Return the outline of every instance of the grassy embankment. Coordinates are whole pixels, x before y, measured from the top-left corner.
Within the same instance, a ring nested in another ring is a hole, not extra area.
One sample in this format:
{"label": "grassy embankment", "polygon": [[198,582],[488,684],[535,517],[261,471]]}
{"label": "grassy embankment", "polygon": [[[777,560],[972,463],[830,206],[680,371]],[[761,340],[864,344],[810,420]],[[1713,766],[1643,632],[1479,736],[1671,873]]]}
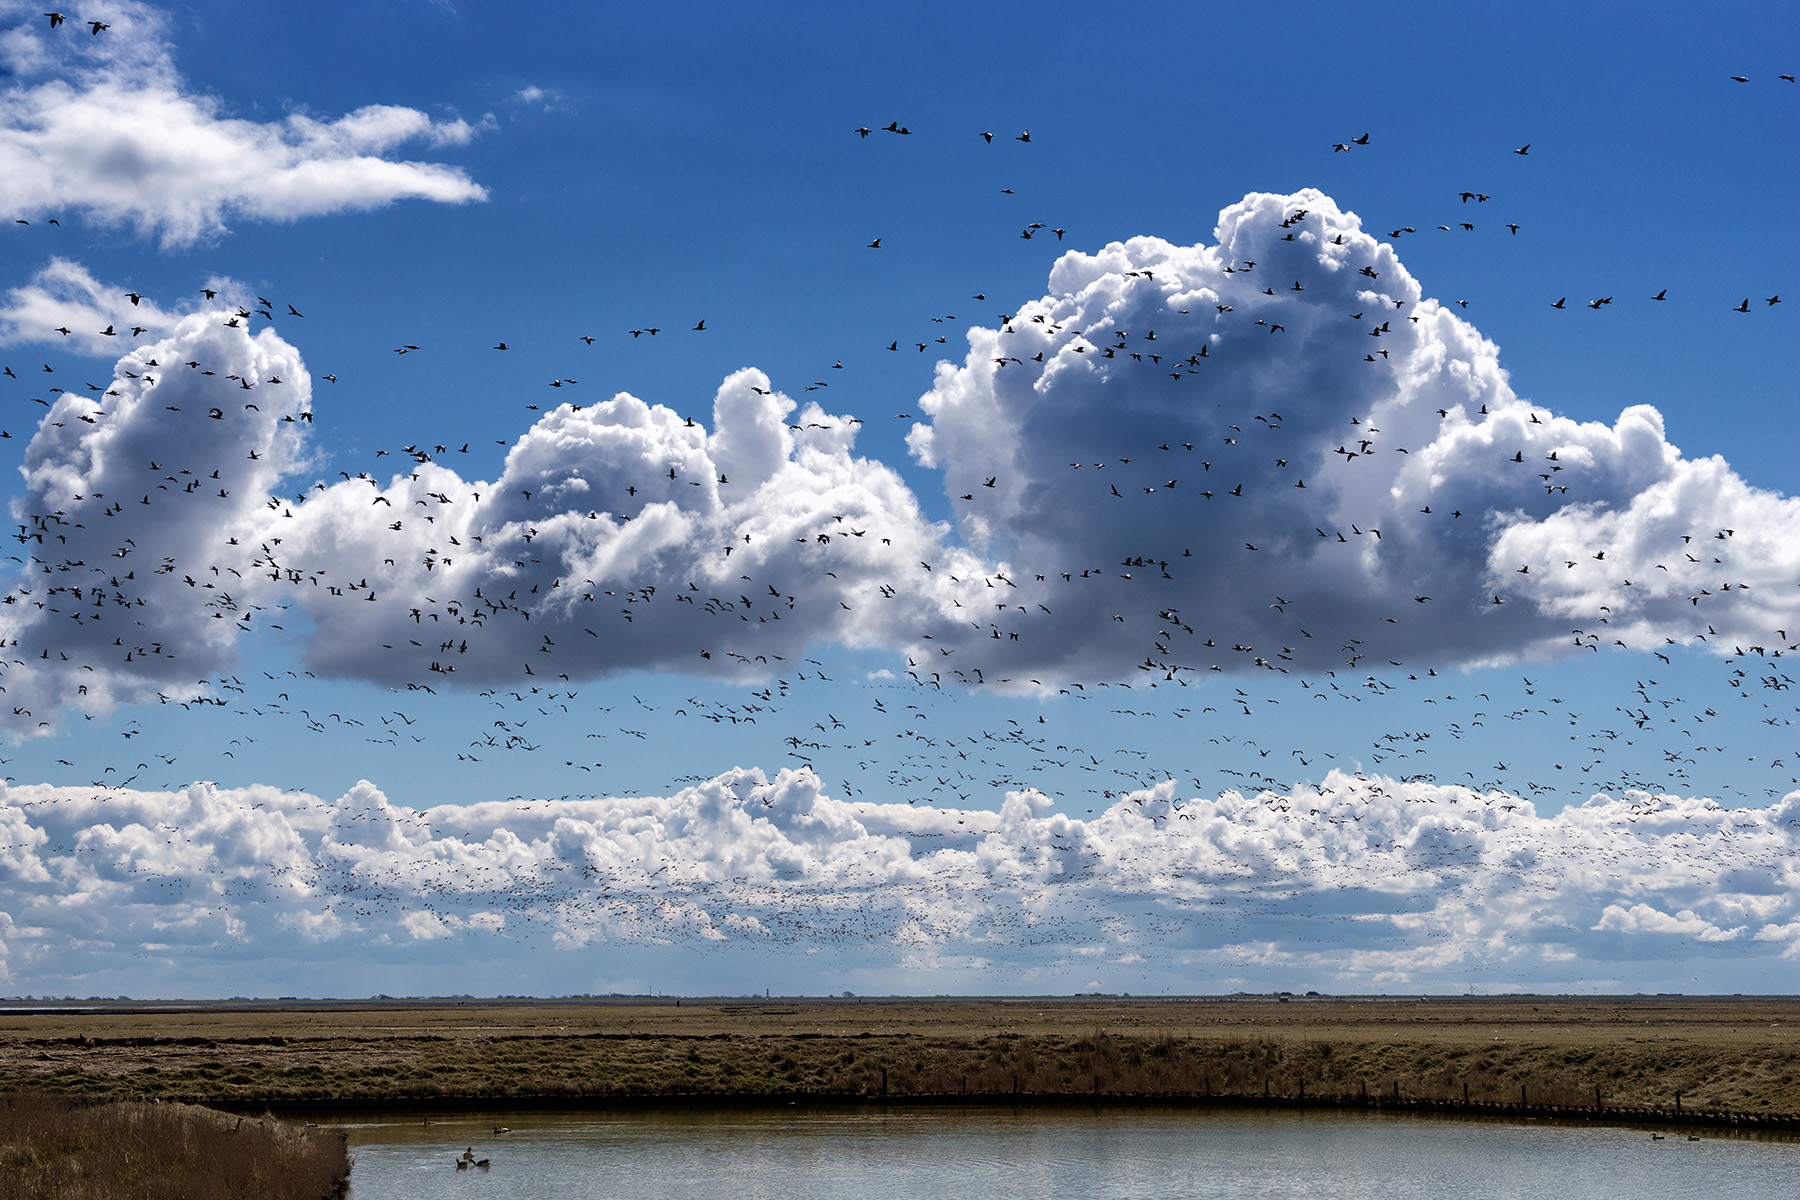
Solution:
{"label": "grassy embankment", "polygon": [[223,1200],[253,1196],[261,1200],[316,1200],[341,1195],[350,1166],[343,1136],[334,1132],[304,1128],[271,1119],[248,1119],[187,1105],[128,1102],[91,1103],[43,1094],[0,1095],[0,1194],[44,1200]]}
{"label": "grassy embankment", "polygon": [[1329,1097],[1462,1101],[1592,1108],[1598,1095],[1607,1108],[1708,1110],[1758,1114],[1800,1114],[1800,1051],[1787,1038],[1800,1002],[1782,999],[1520,1000],[1346,1000],[831,1002],[809,1001],[551,1004],[417,1004],[0,1015],[0,1089],[40,1089],[94,1098],[152,1097],[210,1103],[285,1102],[374,1103],[719,1097],[1035,1095]]}

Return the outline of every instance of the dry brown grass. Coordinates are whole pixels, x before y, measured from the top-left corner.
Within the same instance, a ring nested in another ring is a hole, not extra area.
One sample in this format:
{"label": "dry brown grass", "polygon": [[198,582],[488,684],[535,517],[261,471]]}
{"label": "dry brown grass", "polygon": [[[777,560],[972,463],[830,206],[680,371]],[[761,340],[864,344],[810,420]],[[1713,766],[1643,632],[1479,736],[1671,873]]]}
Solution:
{"label": "dry brown grass", "polygon": [[1684,1108],[1760,1113],[1800,1113],[1800,1053],[1786,1037],[1800,1003],[1776,999],[1531,1000],[1344,1000],[835,1002],[390,1005],[7,1015],[0,1019],[0,1089],[37,1088],[93,1097],[322,1103],[693,1096],[1093,1094],[1148,1097],[1196,1095],[1370,1097],[1515,1103],[1592,1106],[1597,1088],[1606,1106],[1669,1110],[1679,1092]]}
{"label": "dry brown grass", "polygon": [[0,1196],[55,1200],[313,1200],[340,1195],[350,1169],[343,1136],[268,1119],[244,1119],[189,1105],[122,1102],[91,1104],[51,1095],[18,1094],[0,1097]]}

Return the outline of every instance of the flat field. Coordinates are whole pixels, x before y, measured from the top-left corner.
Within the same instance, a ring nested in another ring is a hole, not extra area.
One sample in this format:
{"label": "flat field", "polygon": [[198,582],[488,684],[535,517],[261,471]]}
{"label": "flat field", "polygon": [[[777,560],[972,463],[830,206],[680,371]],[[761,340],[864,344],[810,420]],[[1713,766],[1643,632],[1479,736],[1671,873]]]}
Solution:
{"label": "flat field", "polygon": [[1553,997],[1424,999],[1297,997],[1284,999],[655,1000],[570,1002],[366,1002],[13,1009],[0,1013],[0,1090],[45,1090],[83,1096],[222,1102],[425,1103],[719,1097],[1030,1095],[1372,1097],[1593,1107],[1675,1109],[1782,1115],[1800,1113],[1800,998]]}

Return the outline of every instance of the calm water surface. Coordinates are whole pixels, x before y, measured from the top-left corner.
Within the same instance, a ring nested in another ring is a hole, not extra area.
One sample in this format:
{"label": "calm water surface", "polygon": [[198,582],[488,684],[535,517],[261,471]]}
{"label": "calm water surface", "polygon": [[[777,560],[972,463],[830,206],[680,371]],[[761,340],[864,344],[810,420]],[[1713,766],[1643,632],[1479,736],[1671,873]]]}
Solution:
{"label": "calm water surface", "polygon": [[[1655,1198],[1659,1200],[1789,1200],[1800,1195],[1800,1142],[1675,1133],[1658,1142],[1645,1130],[1353,1114],[1199,1110],[870,1108],[861,1109],[704,1112],[477,1113],[465,1116],[332,1122],[350,1136],[354,1200],[464,1197],[483,1200],[741,1200],[854,1197],[1046,1200],[1050,1198],[1367,1197],[1374,1200]],[[489,1169],[456,1171],[453,1161],[469,1147],[493,1163]]]}

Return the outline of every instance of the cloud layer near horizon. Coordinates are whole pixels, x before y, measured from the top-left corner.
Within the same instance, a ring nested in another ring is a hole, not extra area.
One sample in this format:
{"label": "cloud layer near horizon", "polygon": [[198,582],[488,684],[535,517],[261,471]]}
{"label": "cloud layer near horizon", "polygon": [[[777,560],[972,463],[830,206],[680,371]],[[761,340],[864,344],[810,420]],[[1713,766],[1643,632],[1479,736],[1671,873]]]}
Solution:
{"label": "cloud layer near horizon", "polygon": [[1710,984],[1800,954],[1800,794],[1760,809],[1642,794],[1593,801],[1547,818],[1513,795],[1333,773],[1314,788],[1184,800],[1170,783],[1127,796],[1086,822],[1056,813],[1038,793],[1012,793],[997,812],[844,802],[825,794],[812,772],[735,770],[664,798],[505,801],[407,810],[365,781],[334,801],[267,788],[229,790],[198,783],[176,793],[18,786],[0,792],[0,930],[6,979],[31,981],[31,990],[176,994],[254,963],[355,962],[336,987],[378,987],[395,969],[442,988],[472,953],[499,960],[530,950],[540,979],[604,978],[610,961],[642,945],[797,958],[790,972],[929,992],[956,978],[1002,991],[1036,980],[1125,975],[1153,956],[1163,982],[1240,980],[1348,991],[1503,986],[1516,979],[1671,987],[1693,959],[1707,961]]}
{"label": "cloud layer near horizon", "polygon": [[[794,403],[753,368],[733,373],[713,397],[710,426],[630,395],[548,411],[513,445],[498,480],[464,479],[447,447],[411,447],[409,469],[389,479],[308,480],[306,439],[316,397],[297,348],[232,312],[194,313],[121,359],[108,392],[57,398],[26,453],[27,494],[13,504],[31,561],[5,604],[7,726],[15,735],[54,728],[61,705],[101,713],[116,703],[194,694],[200,679],[232,664],[239,633],[300,620],[308,665],[325,674],[384,682],[482,685],[650,667],[752,680],[816,641],[893,651],[920,682],[1049,687],[1080,680],[1356,665],[1454,666],[1621,646],[1642,651],[1697,638],[1722,653],[1781,647],[1800,622],[1800,503],[1744,483],[1722,460],[1683,458],[1653,407],[1632,406],[1611,425],[1571,422],[1512,394],[1492,343],[1420,291],[1394,253],[1319,193],[1249,197],[1221,213],[1216,246],[1177,247],[1149,237],[1059,259],[1046,297],[1023,305],[1004,330],[973,329],[964,365],[941,364],[911,445],[923,464],[944,470],[957,528],[932,524],[895,470],[853,453],[857,419]],[[72,263],[38,290],[113,296]]]}
{"label": "cloud layer near horizon", "polygon": [[[390,160],[385,155],[410,141],[436,146],[466,143],[475,131],[462,119],[439,121],[413,108],[375,104],[329,121],[298,112],[279,122],[258,122],[229,116],[221,99],[192,92],[174,65],[165,14],[135,0],[111,0],[91,5],[76,19],[52,28],[38,5],[2,0],[0,15],[0,65],[13,82],[0,93],[0,206],[10,217],[45,218],[82,210],[105,222],[130,224],[141,236],[158,236],[167,247],[223,232],[229,216],[279,220],[376,207],[407,197],[454,203],[484,199],[487,193],[460,169],[434,163]],[[91,35],[82,21],[109,22],[106,31]]]}

